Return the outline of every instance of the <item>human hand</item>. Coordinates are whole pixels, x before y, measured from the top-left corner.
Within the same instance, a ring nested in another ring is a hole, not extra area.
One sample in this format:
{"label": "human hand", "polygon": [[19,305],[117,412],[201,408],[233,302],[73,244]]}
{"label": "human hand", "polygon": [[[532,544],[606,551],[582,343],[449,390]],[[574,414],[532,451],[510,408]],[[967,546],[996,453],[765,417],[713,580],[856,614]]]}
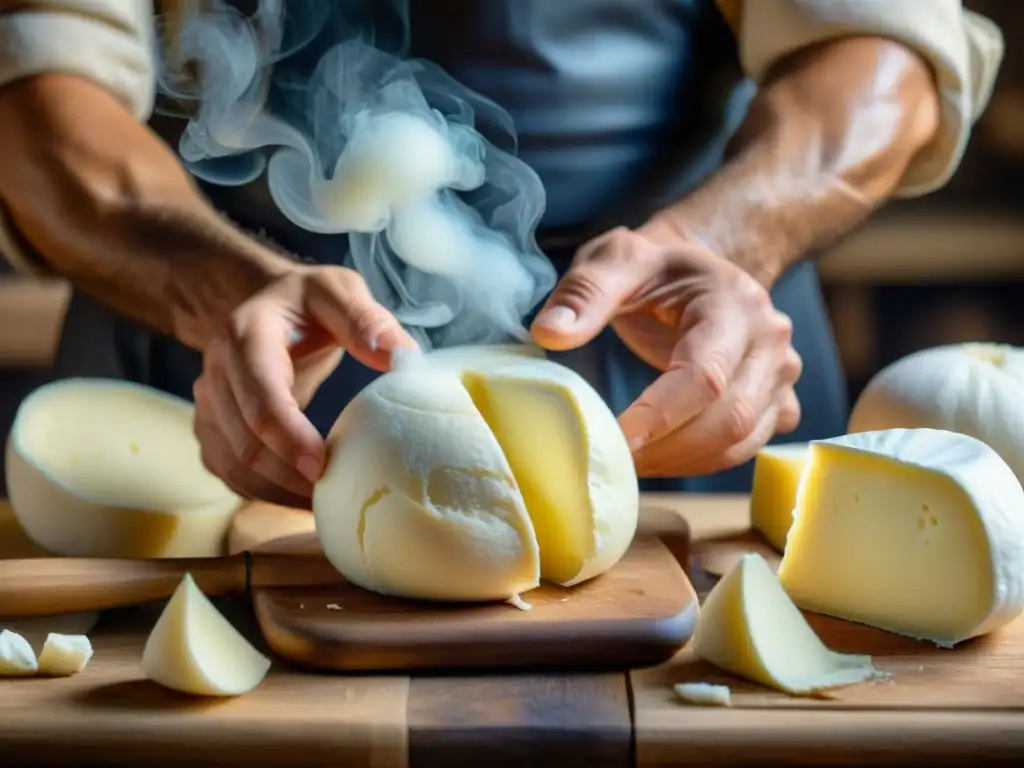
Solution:
{"label": "human hand", "polygon": [[583,246],[533,324],[532,333],[539,344],[552,351],[576,348],[593,339],[609,322],[628,348],[646,363],[664,372],[620,417],[619,422],[630,443],[640,476],[696,476],[723,470],[747,461],[776,433],[793,432],[800,420],[800,407],[793,387],[802,370],[802,362],[791,344],[792,326],[788,317],[774,309],[768,291],[743,269],[698,245],[683,243],[669,249],[637,232],[621,228],[610,231]]}
{"label": "human hand", "polygon": [[357,271],[333,266],[296,266],[238,307],[223,328],[212,337],[204,352],[202,374],[194,385],[196,437],[200,440],[204,465],[243,497],[308,509],[314,482],[319,478],[326,458],[324,440],[302,411],[322,382],[336,367],[345,351],[378,372],[387,370],[392,349],[416,344],[389,311],[375,301]]}

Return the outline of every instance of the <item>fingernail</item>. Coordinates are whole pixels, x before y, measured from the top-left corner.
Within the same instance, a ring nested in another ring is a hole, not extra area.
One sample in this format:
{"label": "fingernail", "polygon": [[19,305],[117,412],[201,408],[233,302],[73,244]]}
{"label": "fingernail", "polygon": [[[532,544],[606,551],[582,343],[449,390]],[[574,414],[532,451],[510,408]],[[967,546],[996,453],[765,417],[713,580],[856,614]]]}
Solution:
{"label": "fingernail", "polygon": [[305,478],[314,483],[320,478],[321,472],[321,465],[319,461],[312,456],[304,455],[299,457],[297,463],[297,467],[299,471]]}
{"label": "fingernail", "polygon": [[646,444],[648,437],[646,434],[641,436],[635,436],[628,439],[628,445],[631,452],[635,452],[641,448]]}
{"label": "fingernail", "polygon": [[538,317],[536,322],[549,328],[556,330],[568,330],[575,324],[578,319],[577,313],[569,307],[563,306],[556,306],[543,311]]}

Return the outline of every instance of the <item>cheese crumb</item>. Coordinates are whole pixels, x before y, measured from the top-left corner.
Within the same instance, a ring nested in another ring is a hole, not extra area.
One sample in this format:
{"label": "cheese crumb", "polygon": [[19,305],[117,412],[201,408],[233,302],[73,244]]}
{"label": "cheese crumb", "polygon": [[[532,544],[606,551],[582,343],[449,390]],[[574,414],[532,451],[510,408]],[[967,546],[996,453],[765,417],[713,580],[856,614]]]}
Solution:
{"label": "cheese crumb", "polygon": [[685,703],[701,706],[721,706],[728,707],[732,706],[731,697],[731,689],[727,686],[696,682],[698,683],[681,683],[673,686],[676,693]]}

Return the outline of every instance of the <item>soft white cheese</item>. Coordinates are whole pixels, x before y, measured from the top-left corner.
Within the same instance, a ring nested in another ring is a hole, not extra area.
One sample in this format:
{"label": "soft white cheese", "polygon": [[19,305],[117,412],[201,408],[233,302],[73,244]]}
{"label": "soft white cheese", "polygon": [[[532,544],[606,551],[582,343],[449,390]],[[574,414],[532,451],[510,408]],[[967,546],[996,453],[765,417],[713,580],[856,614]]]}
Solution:
{"label": "soft white cheese", "polygon": [[995,449],[1024,483],[1024,382],[1024,350],[1006,345],[971,343],[942,346],[913,353],[893,363],[874,376],[859,397],[851,414],[848,431],[852,433],[900,428],[930,428],[963,433],[979,439]]}
{"label": "soft white cheese", "polygon": [[240,499],[202,465],[199,444],[193,433],[193,405],[139,384],[99,379],[67,379],[36,389],[19,407],[6,448],[6,480],[12,510],[25,534],[42,547],[57,554],[84,557],[133,557],[144,558],[217,556],[223,553],[227,528]]}
{"label": "soft white cheese", "polygon": [[330,460],[314,495],[315,526],[327,556],[343,575],[365,588],[399,596],[439,600],[506,600],[537,586],[541,578],[572,586],[609,570],[624,554],[635,534],[639,503],[638,485],[630,451],[612,413],[585,380],[563,366],[538,357],[535,348],[482,347],[410,356],[367,388],[344,410],[329,438]]}

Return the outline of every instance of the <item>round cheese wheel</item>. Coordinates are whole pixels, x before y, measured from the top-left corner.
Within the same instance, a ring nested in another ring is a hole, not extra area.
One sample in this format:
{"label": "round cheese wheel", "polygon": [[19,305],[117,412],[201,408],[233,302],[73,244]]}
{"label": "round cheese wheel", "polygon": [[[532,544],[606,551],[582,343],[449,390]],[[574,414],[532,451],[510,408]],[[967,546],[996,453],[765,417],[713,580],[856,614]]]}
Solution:
{"label": "round cheese wheel", "polygon": [[529,348],[469,347],[401,358],[392,371],[374,381],[343,411],[328,439],[329,461],[312,499],[317,533],[328,559],[348,579],[364,588],[390,595],[432,600],[473,601],[512,599],[537,586],[542,579],[570,586],[600,575],[621,560],[636,531],[639,503],[638,483],[630,451],[613,414],[586,381],[567,368],[542,358]]}
{"label": "round cheese wheel", "polygon": [[86,557],[133,557],[142,558],[218,556],[223,553],[227,529],[240,499],[202,465],[199,444],[192,432],[193,406],[185,401],[136,384],[102,379],[68,379],[42,386],[23,401],[16,415],[6,447],[6,480],[12,511],[26,534],[41,547],[58,554]]}
{"label": "round cheese wheel", "polygon": [[872,378],[858,399],[851,414],[848,429],[850,433],[902,428],[930,428],[963,433],[988,444],[1012,468],[1019,479],[1024,477],[1024,350],[1005,345],[976,343],[935,347],[911,354],[891,364]]}

